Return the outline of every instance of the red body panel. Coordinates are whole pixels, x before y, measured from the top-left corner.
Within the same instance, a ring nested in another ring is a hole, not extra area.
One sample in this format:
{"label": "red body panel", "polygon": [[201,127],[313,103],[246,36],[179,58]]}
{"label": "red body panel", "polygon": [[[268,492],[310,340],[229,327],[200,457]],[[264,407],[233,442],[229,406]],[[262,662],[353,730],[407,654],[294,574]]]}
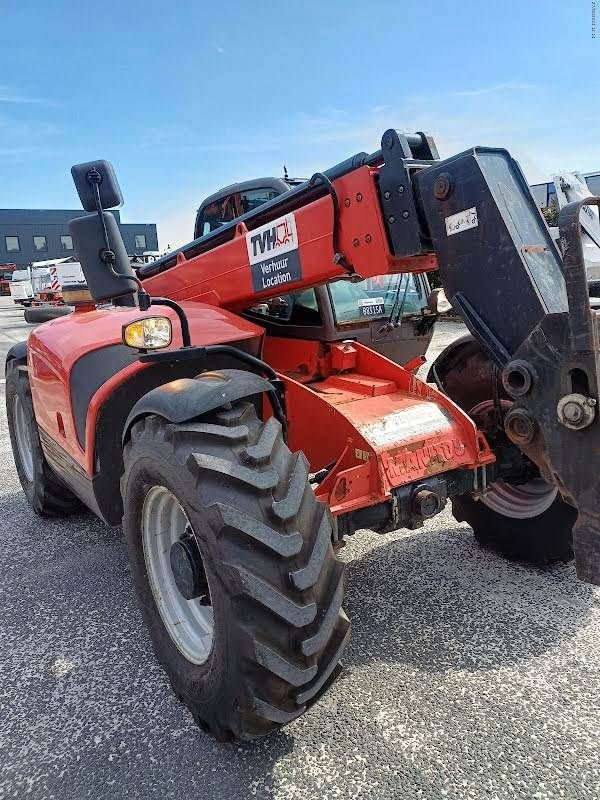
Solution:
{"label": "red body panel", "polygon": [[314,340],[296,339],[287,339],[283,337],[267,336],[264,341],[263,352],[263,359],[276,370],[302,383],[314,380],[323,374],[321,370],[321,360],[326,349],[322,343]]}
{"label": "red body panel", "polygon": [[[100,387],[91,400],[88,414],[86,452],[78,445],[73,418],[69,388],[71,370],[79,358],[101,347],[122,344],[122,326],[140,317],[156,315],[156,307],[146,312],[131,307],[115,307],[75,313],[43,324],[30,334],[28,345],[29,372],[34,406],[38,424],[49,434],[91,475],[93,470],[93,438],[98,410],[114,386],[145,366],[137,361],[119,372]],[[262,329],[247,320],[213,306],[195,303],[184,305],[189,321],[192,344],[197,345],[234,342],[250,339],[260,339],[263,333]],[[161,306],[159,314],[171,317],[173,328],[173,348],[182,346],[178,320],[175,312]]]}
{"label": "red body panel", "polygon": [[340,460],[317,491],[319,496],[328,501],[335,513],[350,511],[389,499],[392,488],[460,467],[472,468],[495,461],[484,438],[469,417],[448,398],[418,379],[407,370],[359,344],[352,344],[356,354],[355,371],[333,376],[307,386],[285,376],[290,447],[304,450],[314,471]]}

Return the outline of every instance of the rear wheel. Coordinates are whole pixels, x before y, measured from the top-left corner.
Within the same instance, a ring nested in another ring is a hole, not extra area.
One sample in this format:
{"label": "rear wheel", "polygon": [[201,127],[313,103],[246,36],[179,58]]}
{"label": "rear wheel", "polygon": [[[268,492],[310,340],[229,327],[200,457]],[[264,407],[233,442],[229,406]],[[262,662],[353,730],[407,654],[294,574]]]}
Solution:
{"label": "rear wheel", "polygon": [[[512,486],[501,481],[492,485],[487,499],[477,500],[467,494],[452,499],[452,511],[457,521],[465,521],[472,527],[476,540],[483,546],[496,552],[510,560],[524,561],[540,566],[556,561],[569,561],[573,558],[572,539],[572,527],[576,518],[576,511],[558,496],[539,514],[535,514],[535,508],[545,504],[549,495],[555,494],[552,488],[540,478],[520,486]],[[489,494],[502,498],[501,511],[489,505]],[[545,495],[546,500],[541,504],[540,495]]]}
{"label": "rear wheel", "polygon": [[60,481],[47,463],[41,447],[38,428],[34,412],[27,370],[24,364],[12,358],[7,364],[6,379],[6,406],[10,438],[16,468],[23,490],[35,512],[42,516],[58,516],[69,513],[80,507],[79,501]]}
{"label": "rear wheel", "polygon": [[[540,566],[556,561],[568,561],[573,558],[572,539],[572,528],[577,515],[575,509],[563,501],[556,488],[543,480],[531,464],[531,474],[527,480],[499,480],[492,484],[486,496],[479,500],[467,494],[452,499],[453,514],[458,521],[465,521],[472,527],[476,540],[482,545],[511,560],[521,560]],[[499,424],[494,410],[498,405],[504,410],[512,405],[500,389],[495,402],[494,397],[498,376],[491,361],[475,340],[464,341],[450,357],[442,353],[437,371],[438,378],[447,394],[472,417],[488,438],[493,450],[511,445]]]}
{"label": "rear wheel", "polygon": [[173,425],[154,415],[136,423],[124,452],[125,469],[122,484],[125,513],[123,521],[136,590],[157,656],[167,672],[176,695],[188,706],[198,724],[221,740],[254,738],[266,734],[297,717],[323,693],[337,674],[340,656],[349,638],[349,622],[341,607],[343,591],[343,566],[334,555],[331,541],[334,522],[327,506],[317,502],[308,481],[308,465],[302,453],[292,454],[283,441],[279,423],[273,418],[262,424],[251,403],[241,402],[192,422]]}

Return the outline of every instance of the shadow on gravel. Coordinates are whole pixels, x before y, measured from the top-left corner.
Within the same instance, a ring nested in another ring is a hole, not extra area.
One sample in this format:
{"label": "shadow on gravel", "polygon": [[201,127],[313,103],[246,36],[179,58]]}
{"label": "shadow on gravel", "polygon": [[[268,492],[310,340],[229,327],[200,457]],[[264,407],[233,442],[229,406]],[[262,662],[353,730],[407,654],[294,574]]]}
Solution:
{"label": "shadow on gravel", "polygon": [[344,661],[348,666],[375,661],[404,662],[429,672],[490,669],[539,656],[565,639],[573,637],[586,623],[591,608],[596,602],[592,586],[577,581],[573,565],[556,565],[544,570],[504,560],[476,544],[469,528],[457,527],[444,530],[414,532],[387,544],[348,564],[345,608],[353,623],[353,640]]}

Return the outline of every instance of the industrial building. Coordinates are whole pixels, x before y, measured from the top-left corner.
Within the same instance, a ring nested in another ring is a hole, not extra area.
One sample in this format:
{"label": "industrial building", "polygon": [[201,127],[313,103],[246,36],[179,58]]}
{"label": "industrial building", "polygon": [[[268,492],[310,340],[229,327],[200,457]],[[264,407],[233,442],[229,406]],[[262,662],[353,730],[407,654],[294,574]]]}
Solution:
{"label": "industrial building", "polygon": [[[14,263],[21,268],[35,261],[63,258],[73,254],[73,244],[67,225],[71,219],[87,214],[80,209],[68,210],[0,209],[0,263]],[[112,211],[119,226],[128,254],[133,255],[141,255],[146,252],[158,252],[157,228],[155,224],[147,223],[121,223],[120,211]]]}

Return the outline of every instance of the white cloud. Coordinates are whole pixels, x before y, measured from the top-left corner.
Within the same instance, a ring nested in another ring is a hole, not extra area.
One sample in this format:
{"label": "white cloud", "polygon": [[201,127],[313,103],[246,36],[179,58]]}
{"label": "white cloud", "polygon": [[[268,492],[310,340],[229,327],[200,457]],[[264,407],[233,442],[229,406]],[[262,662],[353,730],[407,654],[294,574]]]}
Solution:
{"label": "white cloud", "polygon": [[213,42],[214,43],[211,43],[212,48],[218,53],[222,55],[224,55],[228,52],[224,48],[217,43]]}
{"label": "white cloud", "polygon": [[536,88],[535,84],[518,82],[505,82],[491,86],[453,92],[452,95],[459,97],[476,97],[504,92],[525,91],[530,91]]}
{"label": "white cloud", "polygon": [[36,97],[20,93],[6,86],[0,86],[0,103],[23,105],[39,105],[49,107],[59,107],[59,104],[49,98]]}
{"label": "white cloud", "polygon": [[62,128],[56,124],[39,119],[20,120],[15,114],[8,114],[0,112],[0,157],[7,161],[19,162],[29,158],[41,158],[56,155],[62,145],[59,137],[62,133]]}

